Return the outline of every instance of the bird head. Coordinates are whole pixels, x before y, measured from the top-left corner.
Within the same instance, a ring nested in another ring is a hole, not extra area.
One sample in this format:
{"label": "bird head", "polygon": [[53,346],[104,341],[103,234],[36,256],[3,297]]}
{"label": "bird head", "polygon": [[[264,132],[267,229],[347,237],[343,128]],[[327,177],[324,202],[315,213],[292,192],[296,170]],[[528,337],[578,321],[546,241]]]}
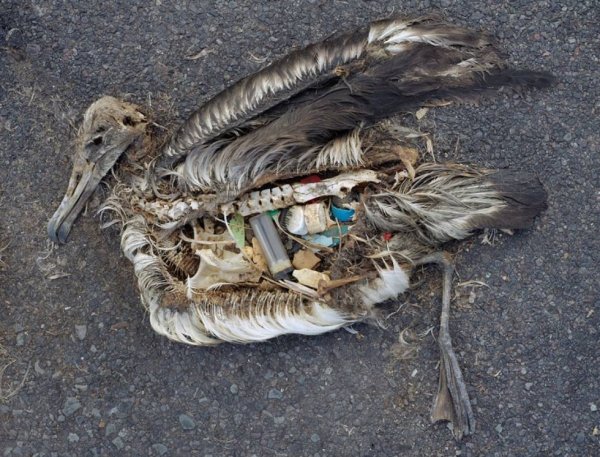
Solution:
{"label": "bird head", "polygon": [[140,112],[136,106],[126,103],[109,96],[105,96],[93,103],[86,111],[80,132],[74,164],[67,191],[61,203],[48,224],[47,233],[52,240],[61,244],[65,242],[75,220],[102,179],[126,150],[143,139],[147,123],[146,117]]}

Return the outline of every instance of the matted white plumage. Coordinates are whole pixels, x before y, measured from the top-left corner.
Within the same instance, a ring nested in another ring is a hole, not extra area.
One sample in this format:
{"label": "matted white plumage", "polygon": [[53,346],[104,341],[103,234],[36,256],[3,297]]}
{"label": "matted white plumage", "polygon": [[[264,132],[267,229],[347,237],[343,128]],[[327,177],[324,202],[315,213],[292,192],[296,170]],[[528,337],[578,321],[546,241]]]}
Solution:
{"label": "matted white plumage", "polygon": [[[444,289],[439,341],[442,359],[439,391],[435,398],[432,420],[451,420],[456,438],[473,433],[474,420],[467,392],[451,343],[448,327],[452,264],[440,246],[447,241],[464,239],[480,228],[516,229],[528,227],[545,205],[545,192],[537,179],[525,173],[483,170],[456,164],[420,163],[412,138],[422,135],[387,120],[392,116],[426,105],[433,106],[456,102],[473,102],[493,96],[501,87],[521,89],[548,86],[552,79],[548,74],[508,69],[491,36],[445,23],[436,15],[413,19],[391,18],[350,33],[339,35],[289,55],[221,92],[195,111],[161,149],[147,131],[148,118],[135,106],[107,96],[93,103],[84,115],[72,177],[65,198],[48,225],[48,236],[63,244],[73,223],[96,186],[127,149],[138,149],[138,163],[127,157],[120,168],[120,178],[103,208],[114,211],[123,223],[122,250],[133,264],[143,302],[155,331],[175,341],[197,345],[256,342],[291,333],[316,335],[361,321],[379,321],[376,305],[406,292],[414,268],[431,262],[443,266]],[[293,206],[293,218],[284,214]],[[310,259],[304,264],[295,255]]]}

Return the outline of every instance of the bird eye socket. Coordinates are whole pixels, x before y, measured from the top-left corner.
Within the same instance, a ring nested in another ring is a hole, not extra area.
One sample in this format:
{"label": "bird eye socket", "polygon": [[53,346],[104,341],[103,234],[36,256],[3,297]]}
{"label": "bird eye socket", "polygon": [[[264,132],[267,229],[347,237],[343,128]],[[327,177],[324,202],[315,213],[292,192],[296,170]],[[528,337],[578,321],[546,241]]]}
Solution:
{"label": "bird eye socket", "polygon": [[84,155],[88,158],[90,158],[99,154],[103,154],[104,150],[101,146],[103,145],[104,141],[104,135],[97,135],[90,139],[85,145],[84,151]]}

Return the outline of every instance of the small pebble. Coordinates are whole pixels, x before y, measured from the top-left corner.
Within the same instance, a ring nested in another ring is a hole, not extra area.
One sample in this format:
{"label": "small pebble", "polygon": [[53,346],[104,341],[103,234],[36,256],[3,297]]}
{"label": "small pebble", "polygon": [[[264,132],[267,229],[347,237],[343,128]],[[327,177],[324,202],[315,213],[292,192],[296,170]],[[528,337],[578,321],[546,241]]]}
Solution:
{"label": "small pebble", "polygon": [[234,416],[234,420],[235,424],[239,426],[242,423],[243,419],[243,415],[241,414],[235,414]]}
{"label": "small pebble", "polygon": [[239,388],[238,388],[237,384],[232,384],[230,387],[230,392],[235,395],[236,394],[239,392]]}
{"label": "small pebble", "polygon": [[38,55],[41,51],[41,47],[39,44],[35,43],[28,43],[26,47],[26,50],[28,54],[33,55]]}
{"label": "small pebble", "polygon": [[153,450],[159,455],[161,455],[161,456],[167,453],[168,452],[168,448],[164,445],[160,443],[155,443],[157,444],[152,445]]}
{"label": "small pebble", "polygon": [[77,434],[73,433],[69,433],[67,438],[69,442],[78,442],[79,440],[79,436]]}
{"label": "small pebble", "polygon": [[195,423],[193,419],[188,416],[182,413],[179,417],[179,421],[181,425],[184,430],[191,430],[195,428]]}
{"label": "small pebble", "polygon": [[85,325],[75,325],[75,333],[78,339],[81,340],[85,339],[85,338],[87,334],[87,326]]}
{"label": "small pebble", "polygon": [[264,378],[268,380],[273,378],[275,374],[272,370],[269,369],[264,375]]}
{"label": "small pebble", "polygon": [[74,397],[68,397],[62,409],[62,413],[63,412],[65,416],[69,417],[82,407],[78,399]]}
{"label": "small pebble", "polygon": [[116,438],[112,440],[113,445],[119,450],[123,449],[124,445],[124,444],[121,438],[120,437],[116,437]]}
{"label": "small pebble", "polygon": [[283,396],[283,394],[279,391],[276,389],[271,389],[268,394],[268,398],[271,399],[281,399]]}
{"label": "small pebble", "polygon": [[106,426],[105,431],[105,435],[106,437],[112,434],[116,433],[116,428],[115,424],[111,423],[108,423]]}
{"label": "small pebble", "polygon": [[596,412],[597,410],[597,405],[593,403],[590,404],[590,409],[592,412]]}
{"label": "small pebble", "polygon": [[320,438],[318,434],[312,434],[310,440],[311,438],[311,441],[315,442],[315,443],[320,441]]}

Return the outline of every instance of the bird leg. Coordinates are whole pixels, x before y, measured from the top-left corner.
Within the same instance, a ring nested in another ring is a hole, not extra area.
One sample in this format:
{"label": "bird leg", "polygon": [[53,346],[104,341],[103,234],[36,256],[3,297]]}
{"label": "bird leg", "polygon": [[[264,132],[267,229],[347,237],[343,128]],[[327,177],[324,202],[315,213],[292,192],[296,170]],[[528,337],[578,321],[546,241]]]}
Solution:
{"label": "bird leg", "polygon": [[425,256],[416,262],[415,266],[433,263],[440,265],[443,271],[443,290],[442,307],[438,340],[441,356],[440,376],[438,390],[435,396],[431,416],[432,424],[442,420],[450,421],[453,425],[453,433],[457,440],[473,433],[475,424],[472,409],[463,377],[456,355],[452,346],[449,328],[449,323],[451,288],[452,276],[454,268],[448,254],[444,252],[437,252]]}

